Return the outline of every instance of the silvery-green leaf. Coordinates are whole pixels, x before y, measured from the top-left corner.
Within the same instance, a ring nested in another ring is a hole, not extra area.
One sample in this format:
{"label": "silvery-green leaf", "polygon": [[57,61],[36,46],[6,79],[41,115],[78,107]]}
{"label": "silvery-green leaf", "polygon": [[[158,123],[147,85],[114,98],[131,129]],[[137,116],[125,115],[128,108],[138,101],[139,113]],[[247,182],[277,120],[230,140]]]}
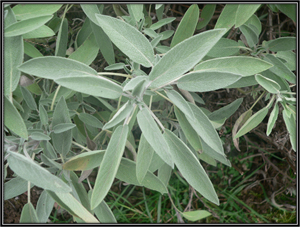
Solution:
{"label": "silvery-green leaf", "polygon": [[133,90],[137,85],[139,83],[142,81],[147,79],[147,76],[138,76],[132,79],[125,85],[123,89],[124,91]]}
{"label": "silvery-green leaf", "polygon": [[9,37],[18,36],[27,33],[36,29],[43,25],[50,20],[53,16],[54,15],[44,15],[46,16],[42,16],[33,18],[26,19],[18,22],[16,22],[6,27],[5,28],[4,33],[5,37]]}
{"label": "silvery-green leaf", "polygon": [[160,35],[154,38],[151,42],[151,44],[153,48],[157,46],[161,40],[162,40],[163,36],[161,33]]}
{"label": "silvery-green leaf", "polygon": [[193,67],[203,58],[225,33],[225,29],[218,29],[204,32],[191,37],[181,42],[181,43],[170,49],[153,68],[149,76],[149,80],[153,81],[149,87],[154,88],[160,87],[178,79],[182,75]]}
{"label": "silvery-green leaf", "polygon": [[245,23],[257,10],[260,6],[260,4],[239,4],[236,11],[235,18],[235,26],[236,28],[239,27]]}
{"label": "silvery-green leaf", "polygon": [[219,119],[226,118],[226,119],[230,117],[239,107],[242,102],[243,102],[243,98],[240,98],[225,106],[209,114],[208,116],[211,121],[214,121]]}
{"label": "silvery-green leaf", "polygon": [[165,25],[170,23],[176,19],[175,17],[170,17],[162,19],[155,23],[150,26],[150,29],[154,30],[158,30],[156,29],[160,28]]}
{"label": "silvery-green leaf", "polygon": [[57,79],[67,77],[77,77],[87,75],[93,76],[97,76],[97,72],[92,68],[78,61],[70,59],[60,57],[52,56],[47,56],[45,57],[41,57],[32,59],[27,61],[18,67],[18,69],[28,74],[48,79],[56,80]]}
{"label": "silvery-green leaf", "polygon": [[32,95],[26,88],[21,86],[20,89],[21,87],[21,91],[24,99],[28,107],[32,110],[37,110],[37,105]]}
{"label": "silvery-green leaf", "polygon": [[[72,132],[71,130],[55,134],[53,133],[51,134],[53,145],[56,150],[58,153],[63,155],[64,157],[68,153],[71,147],[72,139]],[[54,110],[52,123],[52,127],[54,127],[59,124],[64,123],[72,123],[69,115],[69,111],[66,104],[64,97],[61,97],[56,106]]]}
{"label": "silvery-green leaf", "polygon": [[116,64],[112,64],[104,68],[104,70],[115,70],[124,69],[122,68],[126,65],[123,63],[114,63]]}
{"label": "silvery-green leaf", "polygon": [[199,21],[197,25],[196,29],[199,30],[205,27],[209,22],[214,14],[216,6],[216,4],[206,4],[202,10],[200,16],[200,17],[202,20],[203,21]]}
{"label": "silvery-green leaf", "polygon": [[271,54],[267,54],[263,59],[273,64],[273,67],[269,70],[278,76],[285,79],[291,83],[296,83],[296,78],[295,74],[288,69],[278,58]]}
{"label": "silvery-green leaf", "polygon": [[191,103],[189,103],[189,104],[193,111],[195,116],[193,119],[187,116],[186,117],[188,121],[200,137],[213,149],[219,153],[223,155],[224,154],[224,150],[219,136],[209,119],[203,112],[200,108],[195,105]]}
{"label": "silvery-green leaf", "polygon": [[30,137],[34,140],[39,140],[37,141],[44,140],[50,140],[51,138],[45,134],[40,132],[34,132],[32,133],[31,133]]}
{"label": "silvery-green leaf", "polygon": [[[117,223],[117,222],[113,213],[105,201],[104,200],[92,211],[94,212],[101,223]],[[88,193],[89,200],[91,200],[92,191],[94,190],[90,189]]]}
{"label": "silvery-green leaf", "polygon": [[247,133],[259,125],[263,120],[267,114],[269,109],[268,108],[267,106],[257,112],[248,119],[243,126],[242,126],[234,137],[234,139],[235,139]]}
{"label": "silvery-green leaf", "polygon": [[136,161],[136,166],[137,180],[141,183],[146,175],[150,166],[154,151],[153,149],[142,134],[140,139],[137,156]]}
{"label": "silvery-green leaf", "polygon": [[81,62],[87,65],[89,65],[94,61],[98,54],[99,50],[98,46],[97,45],[95,36],[92,32],[89,36],[80,47],[77,48],[69,57],[69,59],[73,59]]}
{"label": "silvery-green leaf", "polygon": [[197,154],[197,157],[202,160],[209,164],[210,165],[215,166],[216,168],[217,164],[217,163],[215,159],[203,152],[201,154]]}
{"label": "silvery-green leaf", "polygon": [[117,172],[124,150],[127,138],[128,132],[128,125],[119,125],[113,133],[105,153],[103,159],[102,163],[99,169],[91,199],[91,210],[98,206],[105,197],[109,190],[112,184]]}
{"label": "silvery-green leaf", "polygon": [[97,14],[96,17],[98,21],[97,25],[98,24],[104,31],[115,45],[125,54],[131,59],[136,62],[143,65],[143,66],[148,67],[153,66],[154,58],[154,54],[153,49],[150,43],[142,33],[141,33],[134,27],[121,20],[108,16]]}
{"label": "silvery-green leaf", "polygon": [[252,86],[257,84],[257,80],[256,82],[254,75],[251,76],[243,77],[238,80],[234,83],[226,87],[227,88],[236,88],[247,87]]}
{"label": "silvery-green leaf", "polygon": [[17,5],[13,7],[13,10],[16,15],[17,20],[24,20],[26,19],[38,17],[44,15],[49,15],[54,13],[60,9],[60,7],[64,4],[17,4]]}
{"label": "silvery-green leaf", "polygon": [[130,15],[134,18],[136,22],[140,22],[139,21],[144,18],[143,8],[143,4],[127,4],[127,7]]}
{"label": "silvery-green leaf", "polygon": [[82,205],[74,196],[69,193],[55,193],[47,190],[47,193],[57,202],[59,206],[66,210],[72,215],[80,218],[87,223],[99,223],[99,221]]}
{"label": "silvery-green leaf", "polygon": [[42,26],[30,32],[26,33],[22,35],[23,37],[23,39],[27,39],[40,38],[50,37],[55,35],[55,34],[52,29],[45,25],[42,25]]}
{"label": "silvery-green leaf", "polygon": [[140,128],[147,141],[151,146],[154,150],[162,159],[165,162],[173,168],[174,164],[174,163],[170,154],[169,148],[166,142],[163,137],[161,132],[153,118],[147,108],[144,108],[138,112],[137,116],[137,120]]}
{"label": "silvery-green leaf", "polygon": [[258,58],[242,56],[230,56],[232,57],[227,57],[217,58],[209,60],[202,62],[195,67],[193,71],[215,71],[231,73],[238,74],[244,76],[244,77],[253,75],[260,72],[264,71],[274,66],[270,63],[259,59]]}
{"label": "silvery-green leaf", "polygon": [[62,124],[58,124],[53,127],[53,132],[56,133],[61,133],[69,130],[75,127],[76,127],[76,125],[72,123],[60,123]]}
{"label": "silvery-green leaf", "polygon": [[194,118],[195,117],[193,112],[191,108],[187,102],[179,93],[174,90],[166,90],[166,93],[168,97],[173,103],[177,107],[186,115],[188,115],[190,118]]}
{"label": "silvery-green leaf", "polygon": [[219,28],[226,28],[226,32],[227,31],[235,24],[235,16],[239,5],[237,4],[226,4],[221,13],[214,28],[216,29]]}
{"label": "silvery-green leaf", "polygon": [[190,91],[199,92],[205,92],[212,91],[226,87],[234,83],[240,79],[242,75],[232,73],[215,71],[217,72],[209,71],[203,71],[199,70],[201,71],[193,71],[187,74],[186,74],[178,80],[177,84],[179,88]]}
{"label": "silvery-green leaf", "polygon": [[264,88],[269,92],[272,93],[276,94],[279,93],[279,92],[281,88],[279,84],[273,80],[270,79],[263,76],[259,74],[256,74],[255,77],[256,81]]}
{"label": "silvery-green leaf", "polygon": [[19,136],[27,140],[28,139],[28,135],[27,128],[25,124],[23,119],[20,114],[12,103],[8,100],[6,96],[4,96],[4,125],[13,132],[17,134]]}
{"label": "silvery-green leaf", "polygon": [[86,124],[96,128],[102,128],[103,126],[102,122],[97,119],[97,118],[90,114],[86,113],[80,113],[78,117],[79,117],[80,120]]}
{"label": "silvery-green leaf", "polygon": [[262,27],[260,19],[254,14],[244,23],[247,25],[252,25],[256,28],[257,32],[256,34],[259,36],[260,32],[261,34]]}
{"label": "silvery-green leaf", "polygon": [[267,130],[266,135],[269,136],[272,131],[273,128],[275,124],[278,117],[279,109],[278,103],[276,103],[271,113],[270,114],[268,121],[267,128]]}
{"label": "silvery-green leaf", "polygon": [[144,80],[142,81],[141,81],[136,85],[132,91],[132,95],[135,97],[141,97],[141,96],[143,92],[144,90],[145,92],[146,81]]}
{"label": "silvery-green leaf", "polygon": [[175,106],[174,110],[176,115],[176,117],[180,125],[182,130],[183,130],[184,134],[189,142],[196,151],[198,151],[202,150],[202,147],[200,138],[196,131],[193,128],[186,118],[184,114],[177,108]]}
{"label": "silvery-green leaf", "polygon": [[278,51],[276,55],[277,58],[282,59],[286,62],[283,63],[292,71],[295,71],[296,69],[296,54],[292,51]]}
{"label": "silvery-green leaf", "polygon": [[172,168],[168,165],[166,163],[162,163],[164,164],[162,165],[158,168],[158,177],[163,184],[167,187],[172,173]]}
{"label": "silvery-green leaf", "polygon": [[[20,79],[21,73],[17,68],[18,64],[19,65],[23,62],[24,52],[23,44],[23,40],[22,36],[18,36],[14,37],[5,37],[4,40],[5,44],[4,53],[4,94],[8,97],[12,97],[12,92],[16,89]],[[8,8],[8,12],[4,22],[5,22],[5,27],[6,27],[16,22],[16,19],[14,14],[11,8],[9,6]],[[8,99],[12,100],[12,98]]]}
{"label": "silvery-green leaf", "polygon": [[173,47],[182,41],[190,37],[194,34],[199,17],[199,8],[197,4],[192,4],[185,13],[179,24],[173,37],[171,42],[170,47]]}
{"label": "silvery-green leaf", "polygon": [[39,223],[39,221],[36,211],[33,206],[32,203],[26,203],[22,209],[20,220],[20,223]]}
{"label": "silvery-green leaf", "polygon": [[283,3],[285,4],[275,4],[275,5],[279,10],[290,18],[291,18],[295,23],[297,19],[296,13],[297,15],[296,7],[298,6],[295,4],[287,4]]}
{"label": "silvery-green leaf", "polygon": [[105,130],[115,126],[116,125],[126,118],[132,111],[134,107],[133,106],[128,100],[115,114],[112,119],[103,126],[103,130]]}
{"label": "silvery-green leaf", "polygon": [[182,213],[183,217],[184,217],[190,221],[194,221],[193,222],[209,217],[211,214],[211,213],[205,210],[194,210],[196,211],[192,211],[184,212]]}
{"label": "silvery-green leaf", "polygon": [[58,32],[56,44],[55,51],[55,56],[58,56],[65,57],[67,48],[68,36],[68,21],[65,17],[63,21],[62,19],[61,22]]}
{"label": "silvery-green leaf", "polygon": [[86,94],[100,97],[114,99],[120,97],[122,93],[122,87],[108,79],[104,77],[100,76],[93,76],[86,75],[82,76],[78,76],[61,78],[55,80],[57,83],[72,90]]}
{"label": "silvery-green leaf", "polygon": [[[15,197],[22,194],[28,190],[28,181],[18,176],[4,183],[4,200],[7,200]],[[30,184],[31,188],[35,185],[34,184]]]}
{"label": "silvery-green leaf", "polygon": [[287,129],[289,133],[290,142],[294,151],[296,151],[297,145],[297,132],[296,119],[294,114],[291,114],[289,117],[286,109],[284,109],[282,115],[283,113],[283,118]]}
{"label": "silvery-green leaf", "polygon": [[54,204],[55,202],[53,198],[45,191],[47,190],[43,190],[43,191],[39,198],[37,202],[36,209],[37,216],[41,224],[42,223],[47,223],[49,217],[53,209]]}
{"label": "silvery-green leaf", "polygon": [[226,57],[232,55],[233,55],[239,52],[239,45],[236,41],[229,39],[225,38],[221,38],[216,44],[207,54],[207,56],[214,57]]}
{"label": "silvery-green leaf", "polygon": [[59,192],[66,193],[71,191],[71,188],[59,178],[56,176],[52,175],[49,171],[42,167],[32,160],[25,157],[25,156],[18,153],[13,152],[9,152],[8,160],[9,166],[16,174],[26,180],[31,182],[35,185],[42,188],[56,192]]}
{"label": "silvery-green leaf", "polygon": [[241,32],[242,32],[245,37],[247,41],[248,46],[250,47],[254,47],[258,42],[258,38],[259,38],[257,34],[256,28],[255,27],[251,27],[251,25],[241,25],[239,28]]}
{"label": "silvery-green leaf", "polygon": [[42,104],[39,104],[39,114],[41,122],[43,125],[47,125],[48,123],[48,116],[47,112]]}
{"label": "silvery-green leaf", "polygon": [[182,175],[187,181],[190,185],[207,199],[216,204],[219,205],[219,201],[217,195],[211,182],[205,171],[199,161],[196,157],[184,143],[176,136],[170,130],[166,129],[164,135],[164,137],[169,145],[171,154],[176,166],[177,166]]}

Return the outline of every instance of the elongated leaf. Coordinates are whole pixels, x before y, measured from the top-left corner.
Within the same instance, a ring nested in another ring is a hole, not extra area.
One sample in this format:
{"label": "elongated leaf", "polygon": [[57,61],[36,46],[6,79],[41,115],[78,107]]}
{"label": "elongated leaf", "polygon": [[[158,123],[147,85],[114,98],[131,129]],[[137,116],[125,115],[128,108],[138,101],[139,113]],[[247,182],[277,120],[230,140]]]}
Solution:
{"label": "elongated leaf", "polygon": [[129,14],[134,18],[136,22],[138,22],[142,19],[144,18],[143,8],[143,4],[127,4],[128,10],[129,10]]}
{"label": "elongated leaf", "polygon": [[245,23],[257,10],[260,6],[260,4],[239,4],[236,12],[235,19],[235,26],[236,28],[239,27]]}
{"label": "elongated leaf", "polygon": [[151,163],[152,162],[148,160],[152,160],[153,155],[154,151],[153,149],[142,134],[140,139],[138,151],[136,161],[136,166],[137,180],[140,182],[142,182],[148,171],[149,167]]}
{"label": "elongated leaf", "polygon": [[30,137],[34,140],[40,141],[41,140],[50,140],[51,138],[45,134],[41,132],[35,132],[31,133]]}
{"label": "elongated leaf", "polygon": [[216,44],[207,54],[207,56],[214,57],[226,57],[232,55],[233,55],[239,52],[239,44],[235,41],[230,39],[222,38],[216,43]]}
{"label": "elongated leaf", "polygon": [[153,88],[162,86],[176,80],[183,74],[189,70],[205,56],[214,45],[215,45],[225,32],[225,29],[218,29],[204,32],[189,38],[183,41],[179,44],[174,47],[164,55],[161,59],[153,68],[148,78],[153,81],[150,87]]}
{"label": "elongated leaf", "polygon": [[25,156],[18,153],[13,152],[9,152],[10,154],[8,158],[9,166],[16,174],[26,180],[31,182],[37,186],[46,189],[51,190],[55,192],[70,192],[71,188],[59,178],[55,176],[32,160],[25,157]]}
{"label": "elongated leaf", "polygon": [[296,69],[296,54],[292,51],[281,51],[277,52],[276,56],[277,58],[282,59],[286,62],[283,63],[292,71],[295,71]]}
{"label": "elongated leaf", "polygon": [[177,107],[186,115],[187,115],[191,118],[193,118],[195,117],[193,112],[191,108],[185,99],[177,92],[173,90],[168,90],[170,91],[166,91],[166,93],[168,97],[173,103]]}
{"label": "elongated leaf", "polygon": [[61,133],[69,130],[75,127],[76,127],[76,125],[72,123],[60,123],[62,124],[58,124],[53,127],[53,132],[56,133]]}
{"label": "elongated leaf", "polygon": [[49,217],[51,213],[55,202],[53,198],[44,190],[40,196],[37,203],[36,207],[36,211],[38,219],[40,223],[47,223]]}
{"label": "elongated leaf", "polygon": [[[28,181],[18,176],[4,183],[4,200],[7,200],[13,198],[22,194],[28,190]],[[31,188],[35,185],[34,184],[30,184]]]}
{"label": "elongated leaf", "polygon": [[203,112],[200,108],[195,105],[191,103],[189,103],[190,107],[191,107],[193,112],[194,112],[195,118],[189,118],[187,115],[186,117],[189,122],[194,129],[197,133],[208,145],[209,146],[216,151],[224,156],[224,152],[222,144],[220,139],[217,133],[209,119]]}
{"label": "elongated leaf", "polygon": [[193,128],[188,121],[185,116],[177,107],[174,108],[177,119],[180,125],[182,130],[183,130],[184,134],[189,142],[196,151],[198,151],[202,150],[202,147],[200,138],[196,131]]}
{"label": "elongated leaf", "polygon": [[4,33],[5,37],[7,37],[18,36],[29,32],[34,30],[38,28],[44,24],[48,21],[54,16],[52,15],[45,15],[47,16],[42,16],[28,19],[17,22],[6,27]]}
{"label": "elongated leaf", "polygon": [[58,56],[65,57],[67,48],[68,36],[68,22],[66,18],[63,19],[65,20],[62,20],[60,25],[57,38],[55,52],[55,56]]}
{"label": "elongated leaf", "polygon": [[50,15],[54,13],[59,10],[62,5],[63,4],[17,4],[17,5],[13,7],[13,10],[16,15],[17,20],[23,20],[44,15]]}
{"label": "elongated leaf", "polygon": [[105,98],[109,98],[114,99],[120,97],[122,93],[122,87],[106,78],[101,76],[92,76],[86,75],[82,76],[77,76],[61,78],[54,80],[59,84],[70,89],[86,94]]}
{"label": "elongated leaf", "polygon": [[265,60],[273,64],[273,67],[269,70],[280,77],[285,79],[291,83],[296,83],[296,78],[295,74],[288,69],[280,60],[273,55],[269,54],[267,54],[264,59]]}
{"label": "elongated leaf", "polygon": [[42,57],[29,60],[24,63],[18,67],[18,69],[28,74],[48,79],[56,80],[57,79],[67,77],[73,77],[87,75],[97,75],[96,71],[90,67],[78,61],[70,59],[59,57],[49,56],[45,56],[47,57]]}
{"label": "elongated leaf", "polygon": [[205,61],[197,65],[194,69],[196,71],[200,71],[198,70],[205,71],[215,71],[224,72],[242,75],[243,76],[250,76],[255,74],[266,70],[274,66],[270,63],[253,57],[235,56],[230,56],[232,57],[227,57],[217,58]]}
{"label": "elongated leaf", "polygon": [[136,62],[143,65],[143,66],[148,67],[153,66],[154,58],[154,53],[151,45],[144,35],[141,34],[137,29],[126,23],[118,19],[108,16],[97,14],[96,17],[98,21],[98,24],[104,31],[115,45],[125,54],[131,59]]}
{"label": "elongated leaf", "polygon": [[293,20],[295,23],[296,21],[296,17],[297,19],[296,13],[297,15],[296,9],[297,5],[295,4],[275,4],[278,9],[283,13]]}
{"label": "elongated leaf", "polygon": [[255,29],[249,25],[250,26],[246,25],[243,25],[239,27],[239,28],[245,37],[247,41],[248,46],[250,47],[254,47],[258,42],[258,38],[259,38],[256,31],[252,29]]}
{"label": "elongated leaf", "polygon": [[148,109],[144,108],[145,109],[140,110],[137,115],[137,120],[140,128],[147,141],[155,151],[162,159],[165,162],[173,168],[174,164],[174,162],[169,152],[169,148],[166,142],[163,137],[161,132],[153,118],[150,113]]}
{"label": "elongated leaf", "polygon": [[162,165],[158,168],[158,177],[163,184],[167,187],[172,173],[172,168],[168,165],[166,163],[162,163],[164,164]]}
{"label": "elongated leaf", "polygon": [[121,126],[120,124],[113,133],[109,143],[106,151],[104,155],[102,164],[99,169],[91,199],[91,209],[96,208],[101,202],[104,198],[108,192],[112,184],[117,172],[125,146],[127,138],[128,132],[128,125]]}
{"label": "elongated leaf", "polygon": [[119,123],[124,119],[131,113],[133,109],[133,105],[128,101],[120,108],[110,121],[105,124],[103,128],[103,130],[109,129],[109,128],[113,127]]}
{"label": "elongated leaf", "polygon": [[[68,153],[71,147],[72,139],[72,132],[71,130],[55,134],[51,134],[53,145],[56,150],[58,153],[63,155],[64,157]],[[53,126],[54,127],[57,125],[64,123],[72,123],[69,115],[69,111],[66,104],[64,97],[61,97],[57,104],[53,113],[52,127]]]}
{"label": "elongated leaf", "polygon": [[255,27],[257,29],[253,29],[257,31],[256,35],[259,36],[260,32],[261,34],[262,27],[260,19],[254,14],[245,22],[246,23],[244,24],[249,26],[250,25]]}
{"label": "elongated leaf", "polygon": [[28,139],[28,135],[27,128],[25,124],[23,119],[20,114],[12,103],[8,100],[6,96],[4,96],[4,125],[9,129],[15,133],[19,136],[27,140]]}
{"label": "elongated leaf", "polygon": [[206,4],[202,10],[201,13],[200,17],[202,20],[203,21],[199,21],[197,25],[196,29],[199,30],[203,28],[208,24],[212,17],[215,11],[216,5],[217,4]]}
{"label": "elongated leaf", "polygon": [[[21,73],[17,68],[17,66],[21,64],[23,60],[24,53],[23,42],[22,36],[18,36],[14,37],[5,37],[4,40],[5,44],[4,53],[4,94],[8,97],[11,102],[12,100],[12,93],[16,88],[19,82]],[[8,9],[8,13],[5,19],[5,27],[9,26],[17,21],[14,14],[10,7]]]}
{"label": "elongated leaf", "polygon": [[109,38],[104,32],[102,28],[98,26],[98,22],[96,18],[95,14],[100,14],[99,7],[95,4],[81,4],[81,6],[84,12],[92,22],[90,22],[90,25],[94,34],[95,35],[97,44],[103,56],[108,63],[110,65],[115,63],[115,57],[114,53],[113,46]]}
{"label": "elongated leaf", "polygon": [[37,105],[32,95],[26,88],[21,86],[21,91],[24,99],[28,107],[32,110],[37,110]]}
{"label": "elongated leaf", "polygon": [[32,203],[26,203],[23,208],[22,211],[20,219],[20,223],[39,223],[39,221],[36,211],[33,206]]}
{"label": "elongated leaf", "polygon": [[272,40],[266,42],[266,44],[269,49],[270,50],[275,52],[282,51],[295,50],[296,48],[296,37],[282,37]]}
{"label": "elongated leaf", "polygon": [[114,63],[116,64],[112,64],[104,68],[106,70],[113,70],[111,71],[116,70],[123,69],[125,65],[124,63]]}
{"label": "elongated leaf", "polygon": [[[92,211],[94,212],[101,223],[117,223],[117,222],[113,214],[113,213],[105,201],[104,200]],[[92,192],[94,190],[90,190],[88,193],[89,199],[91,198]]]}
{"label": "elongated leaf", "polygon": [[234,83],[240,79],[242,75],[236,74],[223,72],[215,71],[217,72],[209,71],[196,71],[189,73],[180,78],[177,83],[178,87],[185,90],[197,92],[203,92],[212,91],[226,87]]}
{"label": "elongated leaf", "polygon": [[97,56],[99,50],[98,46],[96,42],[95,36],[92,32],[91,35],[85,40],[83,44],[72,53],[69,57],[71,59],[73,59],[81,62],[87,65],[89,65],[94,61]]}
{"label": "elongated leaf", "polygon": [[184,15],[178,26],[171,42],[170,47],[173,47],[179,43],[187,38],[191,37],[194,34],[199,17],[199,9],[196,3],[195,5],[190,6]]}
{"label": "elongated leaf", "polygon": [[215,26],[215,29],[220,28],[226,28],[226,32],[227,31],[235,24],[235,16],[239,5],[237,4],[226,4],[221,13],[219,17]]}
{"label": "elongated leaf", "polygon": [[87,223],[99,223],[99,221],[83,206],[82,205],[74,196],[69,193],[56,193],[49,191],[46,192],[62,207],[62,208],[66,210],[72,215],[80,218]]}
{"label": "elongated leaf", "polygon": [[283,113],[283,118],[287,129],[289,133],[289,136],[292,147],[294,151],[296,151],[297,145],[297,132],[296,119],[294,114],[291,114],[289,117],[286,110],[284,108],[282,115]]}
{"label": "elongated leaf", "polygon": [[239,107],[243,101],[243,98],[240,98],[225,106],[209,114],[208,116],[211,121],[215,121],[221,119],[226,118],[226,119],[230,117]]}
{"label": "elongated leaf", "polygon": [[269,117],[267,126],[267,130],[266,135],[269,136],[272,131],[273,128],[275,124],[278,117],[279,109],[278,103],[276,103]]}
{"label": "elongated leaf", "polygon": [[205,210],[195,210],[197,211],[192,211],[184,212],[182,213],[183,217],[184,217],[190,221],[197,221],[208,217],[212,214],[211,213]]}
{"label": "elongated leaf", "polygon": [[158,29],[165,25],[170,23],[176,19],[175,17],[170,17],[162,19],[155,23],[150,26],[150,29],[153,30],[153,31]]}
{"label": "elongated leaf", "polygon": [[26,33],[22,35],[23,37],[23,39],[41,38],[50,37],[55,35],[55,34],[52,29],[45,25],[42,25],[42,26],[30,32]]}
{"label": "elongated leaf", "polygon": [[[38,49],[37,49],[31,44],[27,42],[24,42],[24,53],[33,58],[37,57],[41,57],[43,56],[39,51]],[[23,62],[21,62],[17,65],[19,65]]]}
{"label": "elongated leaf", "polygon": [[137,85],[139,83],[142,81],[147,79],[147,76],[138,76],[132,79],[124,86],[123,90],[125,91],[129,90],[133,90]]}
{"label": "elongated leaf", "polygon": [[80,120],[86,124],[96,128],[102,128],[103,126],[102,122],[97,119],[97,118],[92,115],[85,113],[80,113],[80,115],[78,116]]}
{"label": "elongated leaf", "polygon": [[281,88],[279,84],[273,80],[270,79],[263,76],[259,74],[256,74],[255,77],[256,81],[264,88],[269,92],[272,93],[277,94]]}
{"label": "elongated leaf", "polygon": [[196,157],[184,143],[176,136],[170,130],[166,129],[164,134],[164,138],[165,138],[170,148],[170,151],[176,165],[183,176],[191,186],[201,194],[207,199],[216,204],[219,205],[219,201],[216,193],[210,180],[207,175],[205,171]]}
{"label": "elongated leaf", "polygon": [[234,137],[234,139],[235,139],[247,133],[259,125],[263,120],[267,114],[268,112],[268,107],[264,107],[264,108],[260,110],[249,118],[245,123],[240,129]]}

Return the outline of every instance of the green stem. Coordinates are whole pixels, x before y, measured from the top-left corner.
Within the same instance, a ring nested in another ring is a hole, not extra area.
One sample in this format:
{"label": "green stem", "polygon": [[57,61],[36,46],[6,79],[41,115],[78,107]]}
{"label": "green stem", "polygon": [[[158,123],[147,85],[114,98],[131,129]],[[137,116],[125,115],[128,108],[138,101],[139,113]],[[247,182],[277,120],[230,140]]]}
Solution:
{"label": "green stem", "polygon": [[254,109],[253,108],[261,98],[262,98],[266,91],[264,91],[260,96],[251,107],[250,110]]}
{"label": "green stem", "polygon": [[59,90],[61,86],[62,85],[59,85],[56,90],[53,98],[50,110],[51,112],[53,110],[54,104]]}
{"label": "green stem", "polygon": [[99,75],[111,75],[124,77],[128,78],[132,78],[132,76],[127,74],[118,73],[108,72],[103,72],[101,73],[96,73]]}

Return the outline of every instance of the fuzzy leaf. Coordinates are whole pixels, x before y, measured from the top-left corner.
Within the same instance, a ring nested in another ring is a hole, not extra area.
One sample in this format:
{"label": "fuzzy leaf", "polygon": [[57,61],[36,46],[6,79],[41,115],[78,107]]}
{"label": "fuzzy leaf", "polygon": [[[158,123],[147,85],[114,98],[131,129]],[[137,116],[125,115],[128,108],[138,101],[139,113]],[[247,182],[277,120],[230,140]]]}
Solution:
{"label": "fuzzy leaf", "polygon": [[49,15],[54,13],[60,9],[60,7],[64,4],[18,4],[12,8],[16,16],[17,20],[23,20],[31,18],[33,18],[45,15]]}
{"label": "fuzzy leaf", "polygon": [[20,223],[39,223],[39,221],[36,211],[33,206],[32,203],[26,203],[22,209],[20,220]]}
{"label": "fuzzy leaf", "polygon": [[211,213],[205,210],[195,210],[197,211],[192,211],[184,212],[182,213],[183,217],[184,217],[190,221],[197,221],[208,217],[212,214]]}
{"label": "fuzzy leaf", "polygon": [[255,77],[256,81],[264,88],[269,92],[275,94],[279,93],[279,91],[281,88],[279,84],[273,80],[270,79],[263,76],[259,74],[256,74]]}
{"label": "fuzzy leaf", "polygon": [[267,128],[267,130],[266,135],[269,136],[272,131],[273,128],[275,124],[278,117],[279,109],[278,103],[276,103],[271,113],[270,114],[268,121]]}
{"label": "fuzzy leaf", "polygon": [[36,207],[36,211],[38,219],[39,219],[40,223],[47,223],[49,217],[51,213],[55,202],[53,198],[44,190],[40,196],[37,203]]}
{"label": "fuzzy leaf", "polygon": [[245,23],[257,10],[260,6],[260,4],[239,4],[236,12],[235,19],[235,26],[236,28],[239,27]]}

